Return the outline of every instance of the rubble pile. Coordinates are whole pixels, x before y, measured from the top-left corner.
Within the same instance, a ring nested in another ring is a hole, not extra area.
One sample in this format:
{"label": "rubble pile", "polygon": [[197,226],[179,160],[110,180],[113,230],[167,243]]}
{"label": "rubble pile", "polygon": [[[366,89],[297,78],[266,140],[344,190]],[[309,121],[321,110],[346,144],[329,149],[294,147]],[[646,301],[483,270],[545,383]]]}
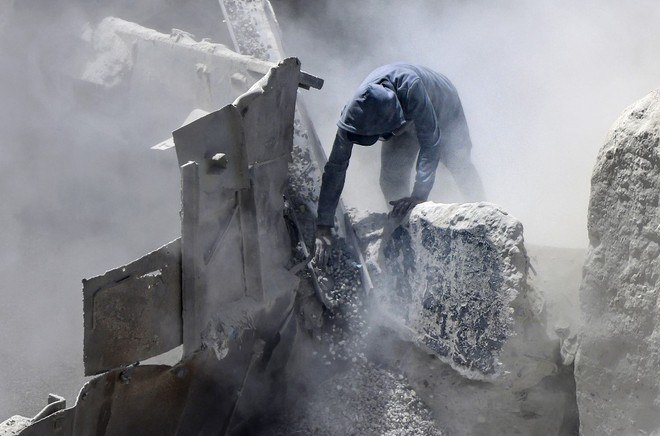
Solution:
{"label": "rubble pile", "polygon": [[[313,353],[321,358],[324,366],[339,362],[366,360],[364,353],[364,339],[368,326],[368,308],[362,288],[359,269],[361,266],[355,261],[343,239],[336,237],[329,264],[325,269],[312,265],[313,271],[309,269],[301,271],[300,276],[306,284],[301,287],[305,301],[299,311],[302,315],[300,321],[310,333],[319,348]],[[314,291],[313,280],[315,276],[318,281],[319,291]],[[315,316],[315,320],[310,322],[306,317]],[[300,253],[294,256],[301,259]]]}
{"label": "rubble pile", "polygon": [[[299,303],[299,325],[310,334],[299,337],[288,370],[292,391],[287,393],[285,413],[267,431],[272,434],[301,434],[328,435],[351,434],[414,435],[438,435],[442,434],[435,422],[432,413],[393,362],[374,359],[371,341],[374,337],[371,320],[370,302],[362,287],[360,270],[363,266],[359,264],[345,240],[335,235],[328,267],[321,268],[312,264],[314,275],[318,280],[322,297],[314,295],[310,268],[299,273],[305,284],[301,288],[307,290],[305,303]],[[292,257],[298,261],[305,259],[298,240]],[[310,311],[317,317],[315,321],[309,321]],[[320,308],[321,302],[325,303],[325,309]],[[310,309],[315,304],[317,310]]]}
{"label": "rubble pile", "polygon": [[[367,331],[368,309],[362,290],[359,269],[360,265],[357,264],[351,255],[343,239],[336,239],[328,267],[322,271],[319,277],[322,289],[330,306],[326,314],[324,327],[317,335],[317,339],[328,346],[326,364],[331,364],[334,360],[339,360],[355,362],[359,360],[366,361],[364,339]],[[323,283],[332,284],[327,289],[323,289]]]}
{"label": "rubble pile", "polygon": [[320,186],[320,178],[321,170],[318,164],[314,161],[309,148],[304,142],[309,141],[309,135],[302,124],[300,119],[296,118],[294,122],[294,140],[292,152],[292,161],[289,166],[289,191],[292,195],[292,200],[294,204],[301,205],[305,205],[308,209],[313,210],[318,202],[318,198]]}
{"label": "rubble pile", "polygon": [[288,435],[293,434],[316,435],[378,435],[433,436],[443,434],[435,422],[433,415],[404,377],[370,363],[359,363],[313,387],[313,393],[291,409],[286,421],[275,434]]}
{"label": "rubble pile", "polygon": [[334,307],[344,307],[350,304],[355,304],[362,286],[359,269],[362,266],[357,263],[355,259],[343,238],[335,238],[333,249],[327,267],[318,270],[321,281],[329,281],[334,285],[327,289],[326,296]]}
{"label": "rubble pile", "polygon": [[268,35],[264,35],[264,16],[269,18],[275,20],[274,14],[269,3],[265,2],[257,2],[250,0],[221,0],[220,5],[223,11],[223,15],[230,24],[233,42],[236,46],[238,53],[248,54],[260,59],[275,61],[279,60],[281,51],[277,40],[269,40]]}

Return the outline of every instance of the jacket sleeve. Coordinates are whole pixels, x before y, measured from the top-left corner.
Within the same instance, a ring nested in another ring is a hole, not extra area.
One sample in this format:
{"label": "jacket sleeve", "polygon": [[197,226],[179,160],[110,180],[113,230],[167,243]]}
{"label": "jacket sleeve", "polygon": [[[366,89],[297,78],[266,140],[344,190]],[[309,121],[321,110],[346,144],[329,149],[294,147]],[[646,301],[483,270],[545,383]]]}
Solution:
{"label": "jacket sleeve", "polygon": [[330,226],[334,226],[334,219],[335,213],[344,185],[346,173],[351,155],[353,144],[347,139],[343,130],[338,129],[329,159],[324,168],[317,212],[317,225]]}
{"label": "jacket sleeve", "polygon": [[408,91],[408,115],[414,121],[420,148],[416,166],[416,176],[412,196],[423,200],[427,199],[435,180],[435,175],[439,160],[440,144],[441,133],[436,112],[425,88],[419,78],[411,86]]}

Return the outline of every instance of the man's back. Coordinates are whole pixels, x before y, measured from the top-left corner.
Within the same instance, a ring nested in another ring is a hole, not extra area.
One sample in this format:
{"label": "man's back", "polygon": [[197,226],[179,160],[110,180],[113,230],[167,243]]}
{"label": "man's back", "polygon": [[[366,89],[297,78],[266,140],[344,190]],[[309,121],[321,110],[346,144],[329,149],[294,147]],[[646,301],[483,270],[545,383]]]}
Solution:
{"label": "man's back", "polygon": [[382,66],[373,71],[367,76],[358,89],[356,95],[370,83],[379,83],[383,80],[387,80],[394,85],[395,91],[407,118],[409,117],[409,97],[408,92],[412,84],[417,80],[421,81],[436,112],[437,117],[441,124],[450,119],[461,106],[458,94],[452,83],[443,75],[423,66],[403,63],[395,63]]}

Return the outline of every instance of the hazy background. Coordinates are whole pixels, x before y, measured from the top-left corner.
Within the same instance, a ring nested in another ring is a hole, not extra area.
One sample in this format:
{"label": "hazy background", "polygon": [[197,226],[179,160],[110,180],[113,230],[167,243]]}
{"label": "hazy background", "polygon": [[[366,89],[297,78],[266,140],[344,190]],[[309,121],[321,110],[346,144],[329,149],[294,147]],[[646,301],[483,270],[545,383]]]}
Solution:
{"label": "hazy background", "polygon": [[[473,138],[473,159],[482,176],[489,201],[497,203],[523,222],[527,241],[554,246],[587,247],[586,218],[591,170],[607,131],[624,108],[660,85],[660,5],[653,1],[491,1],[373,0],[291,1],[281,0],[273,2],[278,8],[287,51],[300,57],[304,68],[327,79],[323,90],[304,94],[325,147],[331,146],[337,119],[341,109],[366,75],[380,65],[400,61],[426,65],[448,76],[459,90]],[[378,183],[380,147],[356,147],[348,175],[349,190],[344,197],[350,205],[383,208]],[[440,179],[434,191],[435,199],[457,201],[455,194],[442,198]]]}
{"label": "hazy background", "polygon": [[[179,181],[175,155],[148,150],[150,146],[166,138],[181,121],[174,109],[155,99],[145,102],[149,110],[136,112],[101,93],[79,91],[72,83],[88,56],[81,37],[101,18],[112,14],[167,33],[174,27],[223,43],[226,38],[216,0],[72,1],[0,0],[0,146],[1,250],[0,321],[0,421],[14,413],[32,416],[44,404],[48,391],[65,395],[71,406],[82,383],[82,323],[81,278],[97,275],[136,258],[179,236]],[[326,0],[274,0],[288,54],[300,57],[304,69],[327,80],[324,89],[303,93],[324,146],[330,147],[339,111],[364,77],[378,65],[398,61],[421,63],[442,72],[454,82],[462,98],[474,142],[473,158],[483,178],[490,201],[498,203],[524,223],[527,240],[544,245],[586,247],[586,215],[591,169],[608,128],[625,107],[657,87],[660,70],[660,5],[653,1],[617,2],[613,1],[553,2],[518,1]],[[383,207],[378,185],[379,146],[356,149],[349,171],[346,198],[349,205],[378,209]]]}

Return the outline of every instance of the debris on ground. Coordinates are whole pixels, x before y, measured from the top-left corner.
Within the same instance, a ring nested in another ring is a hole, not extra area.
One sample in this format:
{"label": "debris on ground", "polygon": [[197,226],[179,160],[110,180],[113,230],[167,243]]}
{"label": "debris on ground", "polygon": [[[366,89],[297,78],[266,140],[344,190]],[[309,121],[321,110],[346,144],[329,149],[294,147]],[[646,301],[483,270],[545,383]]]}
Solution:
{"label": "debris on ground", "polygon": [[370,363],[358,363],[319,384],[310,395],[294,407],[274,434],[281,435],[303,434],[308,435],[383,435],[430,436],[442,434],[427,406],[422,402],[413,388],[409,386],[405,377]]}

